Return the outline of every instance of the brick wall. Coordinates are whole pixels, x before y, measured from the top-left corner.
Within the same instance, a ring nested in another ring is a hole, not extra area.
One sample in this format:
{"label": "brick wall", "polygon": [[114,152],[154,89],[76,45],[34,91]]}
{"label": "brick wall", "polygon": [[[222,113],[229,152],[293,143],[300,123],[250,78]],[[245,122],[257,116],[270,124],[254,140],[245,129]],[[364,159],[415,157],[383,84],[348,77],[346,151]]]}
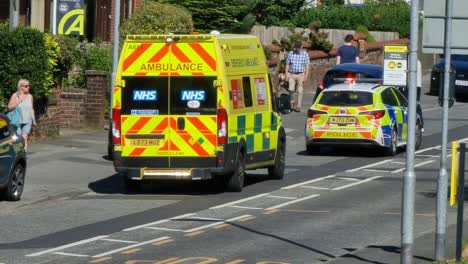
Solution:
{"label": "brick wall", "polygon": [[83,127],[84,123],[86,110],[85,105],[85,100],[87,93],[87,91],[83,89],[71,88],[62,88],[60,94],[59,104],[60,114],[60,128],[67,128],[78,129]]}
{"label": "brick wall", "polygon": [[103,71],[86,71],[87,78],[87,82],[85,102],[84,106],[85,110],[85,121],[84,125],[89,128],[103,128],[105,120],[106,99],[107,81],[107,72]]}
{"label": "brick wall", "polygon": [[39,141],[55,136],[59,135],[60,125],[60,112],[58,104],[57,95],[61,92],[58,90],[54,90],[50,96],[46,99],[42,100],[35,98],[34,106],[35,106],[36,121],[37,125],[32,131],[30,137],[30,141],[33,142]]}

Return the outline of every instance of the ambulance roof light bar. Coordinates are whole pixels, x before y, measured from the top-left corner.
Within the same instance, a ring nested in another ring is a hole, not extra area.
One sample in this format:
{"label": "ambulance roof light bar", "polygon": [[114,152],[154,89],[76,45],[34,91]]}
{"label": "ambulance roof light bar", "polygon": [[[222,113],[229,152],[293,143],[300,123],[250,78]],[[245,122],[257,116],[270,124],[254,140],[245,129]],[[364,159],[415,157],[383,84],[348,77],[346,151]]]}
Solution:
{"label": "ambulance roof light bar", "polygon": [[163,40],[167,41],[168,38],[172,38],[172,40],[186,39],[195,40],[208,40],[213,39],[213,35],[180,35],[167,34],[163,35],[128,35],[126,40],[144,41],[159,40]]}

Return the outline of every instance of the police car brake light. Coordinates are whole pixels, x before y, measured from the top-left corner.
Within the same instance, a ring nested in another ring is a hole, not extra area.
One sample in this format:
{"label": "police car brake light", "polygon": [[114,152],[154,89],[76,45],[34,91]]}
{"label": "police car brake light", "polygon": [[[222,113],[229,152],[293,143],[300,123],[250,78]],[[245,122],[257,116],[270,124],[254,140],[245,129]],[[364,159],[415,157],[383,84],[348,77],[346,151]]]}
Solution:
{"label": "police car brake light", "polygon": [[313,118],[315,116],[313,115],[318,115],[327,114],[327,112],[313,109],[308,109],[308,110],[307,114],[309,118]]}
{"label": "police car brake light", "polygon": [[370,111],[360,112],[359,115],[365,115],[374,116],[375,119],[380,119],[385,116],[385,110],[373,110],[375,111]]}

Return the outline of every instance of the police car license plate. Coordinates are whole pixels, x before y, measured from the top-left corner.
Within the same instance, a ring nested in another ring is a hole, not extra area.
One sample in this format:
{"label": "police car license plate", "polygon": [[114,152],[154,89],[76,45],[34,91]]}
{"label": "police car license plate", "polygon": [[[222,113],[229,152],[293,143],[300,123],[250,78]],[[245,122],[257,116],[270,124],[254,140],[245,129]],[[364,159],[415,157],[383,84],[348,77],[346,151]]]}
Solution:
{"label": "police car license plate", "polygon": [[127,139],[128,142],[130,146],[146,146],[150,147],[151,146],[158,146],[161,144],[161,140],[159,139]]}
{"label": "police car license plate", "polygon": [[340,124],[338,125],[347,124],[355,124],[356,122],[356,118],[354,117],[348,117],[336,116],[332,116],[329,118],[329,122],[332,124]]}
{"label": "police car license plate", "polygon": [[468,80],[456,80],[455,83],[456,85],[461,86],[468,86]]}

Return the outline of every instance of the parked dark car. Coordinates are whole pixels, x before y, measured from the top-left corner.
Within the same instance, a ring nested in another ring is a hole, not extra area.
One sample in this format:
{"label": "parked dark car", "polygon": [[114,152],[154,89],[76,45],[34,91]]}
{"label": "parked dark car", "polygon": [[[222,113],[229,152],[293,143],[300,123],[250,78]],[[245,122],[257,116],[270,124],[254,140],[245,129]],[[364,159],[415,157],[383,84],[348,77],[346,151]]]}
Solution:
{"label": "parked dark car", "polygon": [[[379,65],[359,63],[343,63],[345,64],[340,64],[327,71],[326,73],[320,82],[318,87],[314,98],[314,103],[320,92],[335,84],[343,83],[348,80],[357,82],[366,83],[373,83],[382,84],[383,80],[383,66]],[[420,117],[421,121],[423,127],[424,123],[423,117],[422,110],[421,106],[419,102],[420,98],[420,87],[418,87],[417,98],[418,102],[417,109],[417,113]],[[406,86],[395,87],[408,99],[408,90]]]}
{"label": "parked dark car", "polygon": [[24,141],[22,137],[17,135],[16,131],[16,127],[11,124],[6,116],[0,113],[0,199],[4,199],[10,201],[16,201],[20,200],[24,187],[26,168],[26,155],[24,147]]}
{"label": "parked dark car", "polygon": [[[455,97],[468,97],[468,55],[452,55],[451,63],[455,70]],[[430,86],[429,94],[438,95],[439,92],[440,80],[444,73],[442,69],[445,63],[445,59],[443,58],[435,63],[432,68]]]}

